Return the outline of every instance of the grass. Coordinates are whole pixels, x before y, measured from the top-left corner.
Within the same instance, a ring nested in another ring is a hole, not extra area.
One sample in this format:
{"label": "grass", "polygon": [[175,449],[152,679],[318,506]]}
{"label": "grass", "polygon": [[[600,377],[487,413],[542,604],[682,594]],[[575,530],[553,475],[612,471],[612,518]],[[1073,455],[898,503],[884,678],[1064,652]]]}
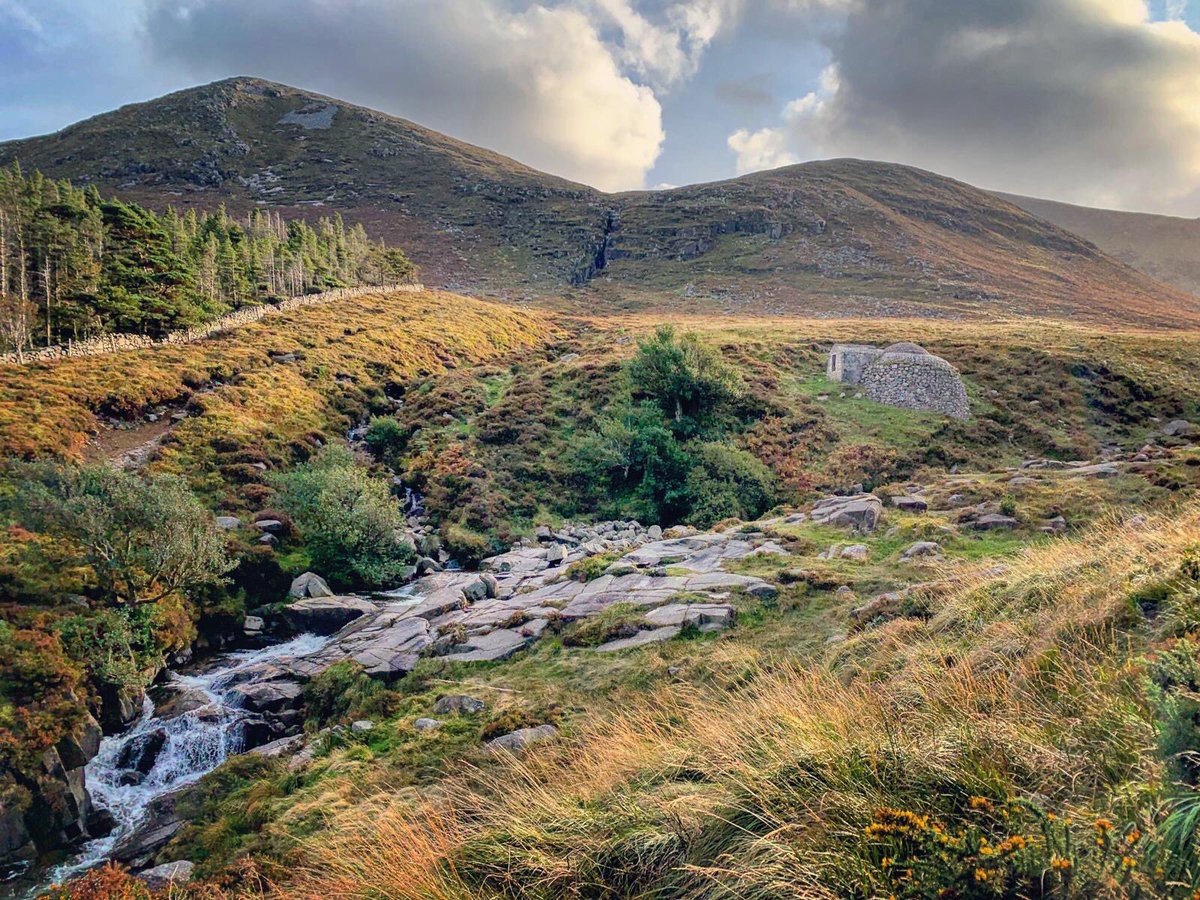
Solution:
{"label": "grass", "polygon": [[[466,771],[423,799],[382,795],[345,810],[321,835],[303,845],[304,864],[281,887],[289,896],[364,897],[612,896],[739,897],[871,896],[893,892],[919,897],[939,884],[965,896],[998,896],[1048,883],[1055,896],[1189,896],[1200,875],[1185,859],[1175,888],[1163,873],[1181,861],[1154,840],[1170,803],[1169,762],[1153,751],[1157,714],[1143,686],[1148,653],[1196,624],[1198,591],[1186,565],[1200,534],[1200,507],[1191,503],[1136,530],[1109,519],[1077,538],[1028,549],[1010,560],[1007,572],[949,569],[932,597],[929,618],[896,620],[835,645],[811,665],[757,656],[722,642],[705,647],[714,676],[708,684],[660,684],[648,702],[577,729],[572,739],[520,759]],[[1173,585],[1167,605],[1150,621],[1131,610],[1127,597],[1164,579]],[[916,834],[932,822],[953,839],[933,845]],[[893,871],[884,858],[902,856],[915,874]],[[907,814],[914,824],[912,840],[894,837]],[[1001,853],[981,853],[979,835],[992,847],[1010,841]],[[1049,866],[1063,852],[1070,870]]]}
{"label": "grass", "polygon": [[[102,427],[102,416],[133,418],[158,404],[187,400],[191,417],[180,423],[164,442],[156,468],[187,475],[201,492],[233,509],[242,505],[231,486],[245,476],[245,463],[262,462],[277,468],[321,441],[335,440],[370,409],[386,407],[385,392],[401,390],[408,380],[527,351],[548,339],[552,330],[542,318],[503,306],[446,293],[379,294],[298,310],[192,345],[71,360],[46,365],[0,367],[0,452],[8,456],[56,455],[79,458],[90,435]],[[296,363],[274,364],[271,354],[296,353]]]}

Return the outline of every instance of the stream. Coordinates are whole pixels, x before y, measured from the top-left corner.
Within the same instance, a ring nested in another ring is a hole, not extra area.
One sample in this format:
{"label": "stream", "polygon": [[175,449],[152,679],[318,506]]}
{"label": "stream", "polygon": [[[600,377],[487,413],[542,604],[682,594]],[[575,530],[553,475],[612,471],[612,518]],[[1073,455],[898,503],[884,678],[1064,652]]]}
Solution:
{"label": "stream", "polygon": [[[242,749],[242,724],[249,714],[233,705],[229,690],[239,682],[239,674],[251,667],[283,657],[303,655],[320,649],[329,638],[305,633],[286,642],[259,649],[235,651],[219,655],[201,666],[196,674],[170,673],[165,686],[193,699],[195,707],[165,718],[156,717],[154,703],[147,696],[141,718],[123,733],[104,738],[96,757],[85,766],[87,788],[96,807],[108,810],[116,823],[111,833],[82,845],[68,861],[48,871],[44,870],[26,896],[33,897],[50,883],[59,883],[107,860],[118,843],[137,827],[153,800],[196,781]],[[144,776],[132,766],[130,749],[161,741],[161,746]]]}

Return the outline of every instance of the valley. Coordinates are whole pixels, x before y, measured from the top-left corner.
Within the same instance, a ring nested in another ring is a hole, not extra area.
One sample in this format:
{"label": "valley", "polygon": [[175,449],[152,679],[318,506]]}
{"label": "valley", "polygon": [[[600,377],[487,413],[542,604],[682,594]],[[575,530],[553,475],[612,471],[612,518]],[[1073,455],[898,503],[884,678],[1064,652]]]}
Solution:
{"label": "valley", "polygon": [[849,159],[810,162],[708,184],[611,194],[551,176],[401,119],[261,79],[235,78],[124,108],[43,137],[0,144],[4,183],[0,288],[11,342],[0,375],[0,896],[62,900],[264,898],[566,898],[1085,897],[1194,899],[1200,891],[1200,303],[1170,256],[1172,287],[1126,245],[1073,231],[1065,214],[906,166]]}

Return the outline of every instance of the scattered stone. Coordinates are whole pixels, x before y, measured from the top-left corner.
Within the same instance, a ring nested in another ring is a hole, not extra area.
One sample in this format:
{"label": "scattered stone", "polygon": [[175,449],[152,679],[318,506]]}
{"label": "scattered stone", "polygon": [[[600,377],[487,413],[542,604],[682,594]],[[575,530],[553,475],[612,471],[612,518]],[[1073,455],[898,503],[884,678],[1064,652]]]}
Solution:
{"label": "scattered stone", "polygon": [[423,557],[418,560],[416,568],[416,575],[421,576],[442,572],[443,568],[440,563],[433,559],[428,557]]}
{"label": "scattered stone", "polygon": [[903,511],[922,513],[928,510],[928,502],[920,497],[908,495],[910,496],[895,496],[891,498],[892,505]]}
{"label": "scattered stone", "polygon": [[215,524],[218,529],[227,531],[231,530],[235,530],[241,527],[242,523],[238,517],[232,516],[219,516],[215,518]]}
{"label": "scattered stone", "polygon": [[278,534],[284,530],[284,524],[281,520],[267,518],[255,521],[254,526],[265,532],[273,534]]}
{"label": "scattered stone", "polygon": [[485,746],[492,752],[517,752],[533,744],[551,739],[559,734],[559,728],[549,724],[544,724],[538,726],[522,728],[488,741]]}
{"label": "scattered stone", "polygon": [[375,724],[370,720],[357,720],[351,724],[351,731],[356,734],[364,734],[374,730]]}
{"label": "scattered stone", "polygon": [[244,617],[243,626],[243,631],[248,635],[256,635],[261,634],[265,627],[265,622],[261,617],[248,615]]}
{"label": "scattered stone", "polygon": [[565,559],[567,554],[566,549],[561,543],[553,543],[546,549],[546,561],[551,566],[559,566]]}
{"label": "scattered stone", "polygon": [[436,714],[442,715],[453,713],[475,714],[483,711],[486,707],[485,702],[477,698],[466,695],[448,695],[437,700],[431,710]]}
{"label": "scattered stone", "polygon": [[1176,419],[1168,422],[1161,430],[1163,434],[1174,437],[1177,436],[1190,436],[1200,431],[1200,427],[1193,424],[1186,420],[1180,419]]}
{"label": "scattered stone", "polygon": [[856,544],[847,546],[841,549],[839,555],[842,558],[857,562],[864,563],[869,559],[869,549],[866,545],[860,544]]}
{"label": "scattered stone", "polygon": [[937,543],[929,541],[920,541],[912,544],[900,555],[900,562],[910,562],[916,559],[941,559],[941,548]]}
{"label": "scattered stone", "polygon": [[444,723],[440,720],[432,718],[423,717],[414,720],[414,729],[421,732],[433,731],[439,729]]}

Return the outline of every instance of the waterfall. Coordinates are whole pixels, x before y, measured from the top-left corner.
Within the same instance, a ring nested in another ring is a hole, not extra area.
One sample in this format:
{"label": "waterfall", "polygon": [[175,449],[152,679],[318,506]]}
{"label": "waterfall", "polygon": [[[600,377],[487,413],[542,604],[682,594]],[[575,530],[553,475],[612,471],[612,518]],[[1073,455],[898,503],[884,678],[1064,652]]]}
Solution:
{"label": "waterfall", "polygon": [[[168,686],[193,698],[196,707],[165,718],[156,716],[153,702],[147,697],[140,720],[124,733],[103,739],[97,756],[85,766],[86,783],[94,805],[111,813],[116,825],[110,834],[85,844],[74,858],[49,873],[47,883],[59,883],[107,860],[114,847],[137,827],[150,804],[159,797],[194,782],[243,749],[242,724],[248,714],[235,706],[229,692],[240,680],[239,675],[249,668],[284,657],[301,656],[318,650],[329,638],[306,633],[287,642],[256,650],[238,651],[221,655],[204,667],[199,675],[170,674]],[[144,775],[131,766],[131,749],[146,741],[162,744]]]}

